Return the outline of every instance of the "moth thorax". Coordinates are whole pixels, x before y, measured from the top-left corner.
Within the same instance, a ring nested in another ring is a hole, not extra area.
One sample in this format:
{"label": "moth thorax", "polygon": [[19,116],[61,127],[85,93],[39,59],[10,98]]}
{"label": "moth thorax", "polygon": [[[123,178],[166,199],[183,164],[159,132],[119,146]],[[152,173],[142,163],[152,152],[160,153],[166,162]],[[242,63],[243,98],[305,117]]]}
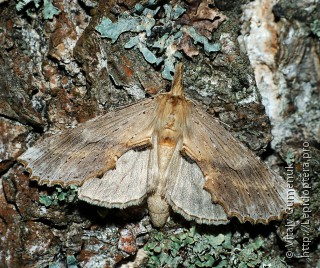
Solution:
{"label": "moth thorax", "polygon": [[158,139],[159,145],[169,146],[170,147],[175,147],[182,133],[181,128],[180,120],[174,116],[170,114],[163,120],[162,125],[158,131]]}
{"label": "moth thorax", "polygon": [[168,129],[164,129],[159,131],[158,141],[159,145],[171,147],[176,147],[176,145],[181,135],[181,132],[176,130]]}

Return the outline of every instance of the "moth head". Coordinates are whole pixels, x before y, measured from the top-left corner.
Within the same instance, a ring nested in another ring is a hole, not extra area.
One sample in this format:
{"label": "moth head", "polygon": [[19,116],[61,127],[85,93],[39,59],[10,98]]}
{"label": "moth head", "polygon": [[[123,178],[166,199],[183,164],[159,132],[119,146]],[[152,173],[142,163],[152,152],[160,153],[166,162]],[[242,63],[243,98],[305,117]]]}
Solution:
{"label": "moth head", "polygon": [[179,63],[176,68],[175,74],[173,80],[171,88],[171,94],[174,96],[183,96],[183,80],[182,82],[183,76],[183,64],[181,63]]}

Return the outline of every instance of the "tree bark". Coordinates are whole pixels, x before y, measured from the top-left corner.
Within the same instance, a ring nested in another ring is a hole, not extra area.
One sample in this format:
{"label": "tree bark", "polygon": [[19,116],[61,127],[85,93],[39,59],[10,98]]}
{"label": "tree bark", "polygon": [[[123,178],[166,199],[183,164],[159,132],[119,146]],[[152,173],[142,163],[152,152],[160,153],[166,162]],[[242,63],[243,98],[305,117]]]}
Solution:
{"label": "tree bark", "polygon": [[[163,79],[158,68],[147,63],[138,51],[125,49],[126,36],[122,36],[114,43],[102,38],[95,29],[104,16],[114,21],[118,13],[129,10],[140,1],[124,1],[88,0],[75,1],[53,0],[53,5],[61,11],[51,19],[45,20],[43,16],[43,4],[36,8],[32,1],[19,13],[16,8],[16,1],[1,0],[0,5],[0,209],[0,267],[46,267],[50,264],[66,267],[76,260],[78,267],[113,267],[129,260],[145,245],[152,230],[145,206],[123,210],[106,210],[89,205],[74,198],[64,200],[57,205],[47,206],[40,202],[43,195],[54,195],[57,189],[41,186],[29,181],[27,173],[15,159],[42,136],[48,136],[113,109],[155,94],[170,88],[170,82]],[[320,29],[316,28],[320,12],[320,2],[263,0],[247,1],[230,1],[216,0],[215,5],[228,19],[216,29],[212,37],[222,45],[221,52],[207,56],[203,51],[194,58],[184,57],[185,73],[184,87],[188,97],[202,104],[212,116],[216,116],[231,132],[279,173],[288,178],[285,167],[292,165],[295,171],[294,184],[303,196],[310,197],[303,206],[281,222],[258,228],[236,222],[235,226],[251,236],[257,230],[266,233],[264,253],[278,247],[279,252],[272,252],[267,256],[284,257],[288,250],[285,246],[289,219],[295,222],[293,249],[295,256],[303,255],[306,236],[309,240],[309,258],[287,258],[286,262],[293,267],[316,267],[319,262],[319,236],[317,231],[320,225],[319,208],[319,158],[320,122],[319,101],[320,75]],[[167,233],[189,224],[173,216],[163,233]],[[184,1],[186,7],[200,1]],[[301,180],[306,172],[310,175],[308,180]],[[305,233],[304,225],[309,227],[309,235]],[[236,234],[234,228],[226,228]],[[68,189],[67,195],[74,194]],[[311,213],[305,213],[308,207]],[[309,162],[306,153],[311,157]]]}

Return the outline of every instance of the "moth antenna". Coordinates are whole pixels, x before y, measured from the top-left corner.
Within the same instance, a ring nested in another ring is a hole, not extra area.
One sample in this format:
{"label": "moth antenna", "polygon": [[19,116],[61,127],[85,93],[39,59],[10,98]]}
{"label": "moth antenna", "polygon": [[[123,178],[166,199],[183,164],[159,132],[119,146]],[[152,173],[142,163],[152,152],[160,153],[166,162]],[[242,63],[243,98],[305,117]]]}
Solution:
{"label": "moth antenna", "polygon": [[172,95],[177,96],[182,96],[183,94],[183,80],[182,82],[183,74],[183,64],[181,63],[179,63],[176,68],[175,74],[173,80],[171,88],[171,91]]}

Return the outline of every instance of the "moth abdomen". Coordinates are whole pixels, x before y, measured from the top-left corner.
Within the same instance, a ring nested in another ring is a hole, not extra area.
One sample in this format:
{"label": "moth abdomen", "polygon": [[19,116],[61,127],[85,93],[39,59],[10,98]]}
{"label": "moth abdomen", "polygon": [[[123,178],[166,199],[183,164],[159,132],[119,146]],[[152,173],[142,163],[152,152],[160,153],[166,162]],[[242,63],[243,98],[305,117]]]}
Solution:
{"label": "moth abdomen", "polygon": [[147,201],[149,212],[150,217],[152,222],[155,227],[162,227],[166,223],[167,219],[169,216],[169,205],[165,198],[160,195],[156,193],[155,194],[151,194],[147,199]]}

